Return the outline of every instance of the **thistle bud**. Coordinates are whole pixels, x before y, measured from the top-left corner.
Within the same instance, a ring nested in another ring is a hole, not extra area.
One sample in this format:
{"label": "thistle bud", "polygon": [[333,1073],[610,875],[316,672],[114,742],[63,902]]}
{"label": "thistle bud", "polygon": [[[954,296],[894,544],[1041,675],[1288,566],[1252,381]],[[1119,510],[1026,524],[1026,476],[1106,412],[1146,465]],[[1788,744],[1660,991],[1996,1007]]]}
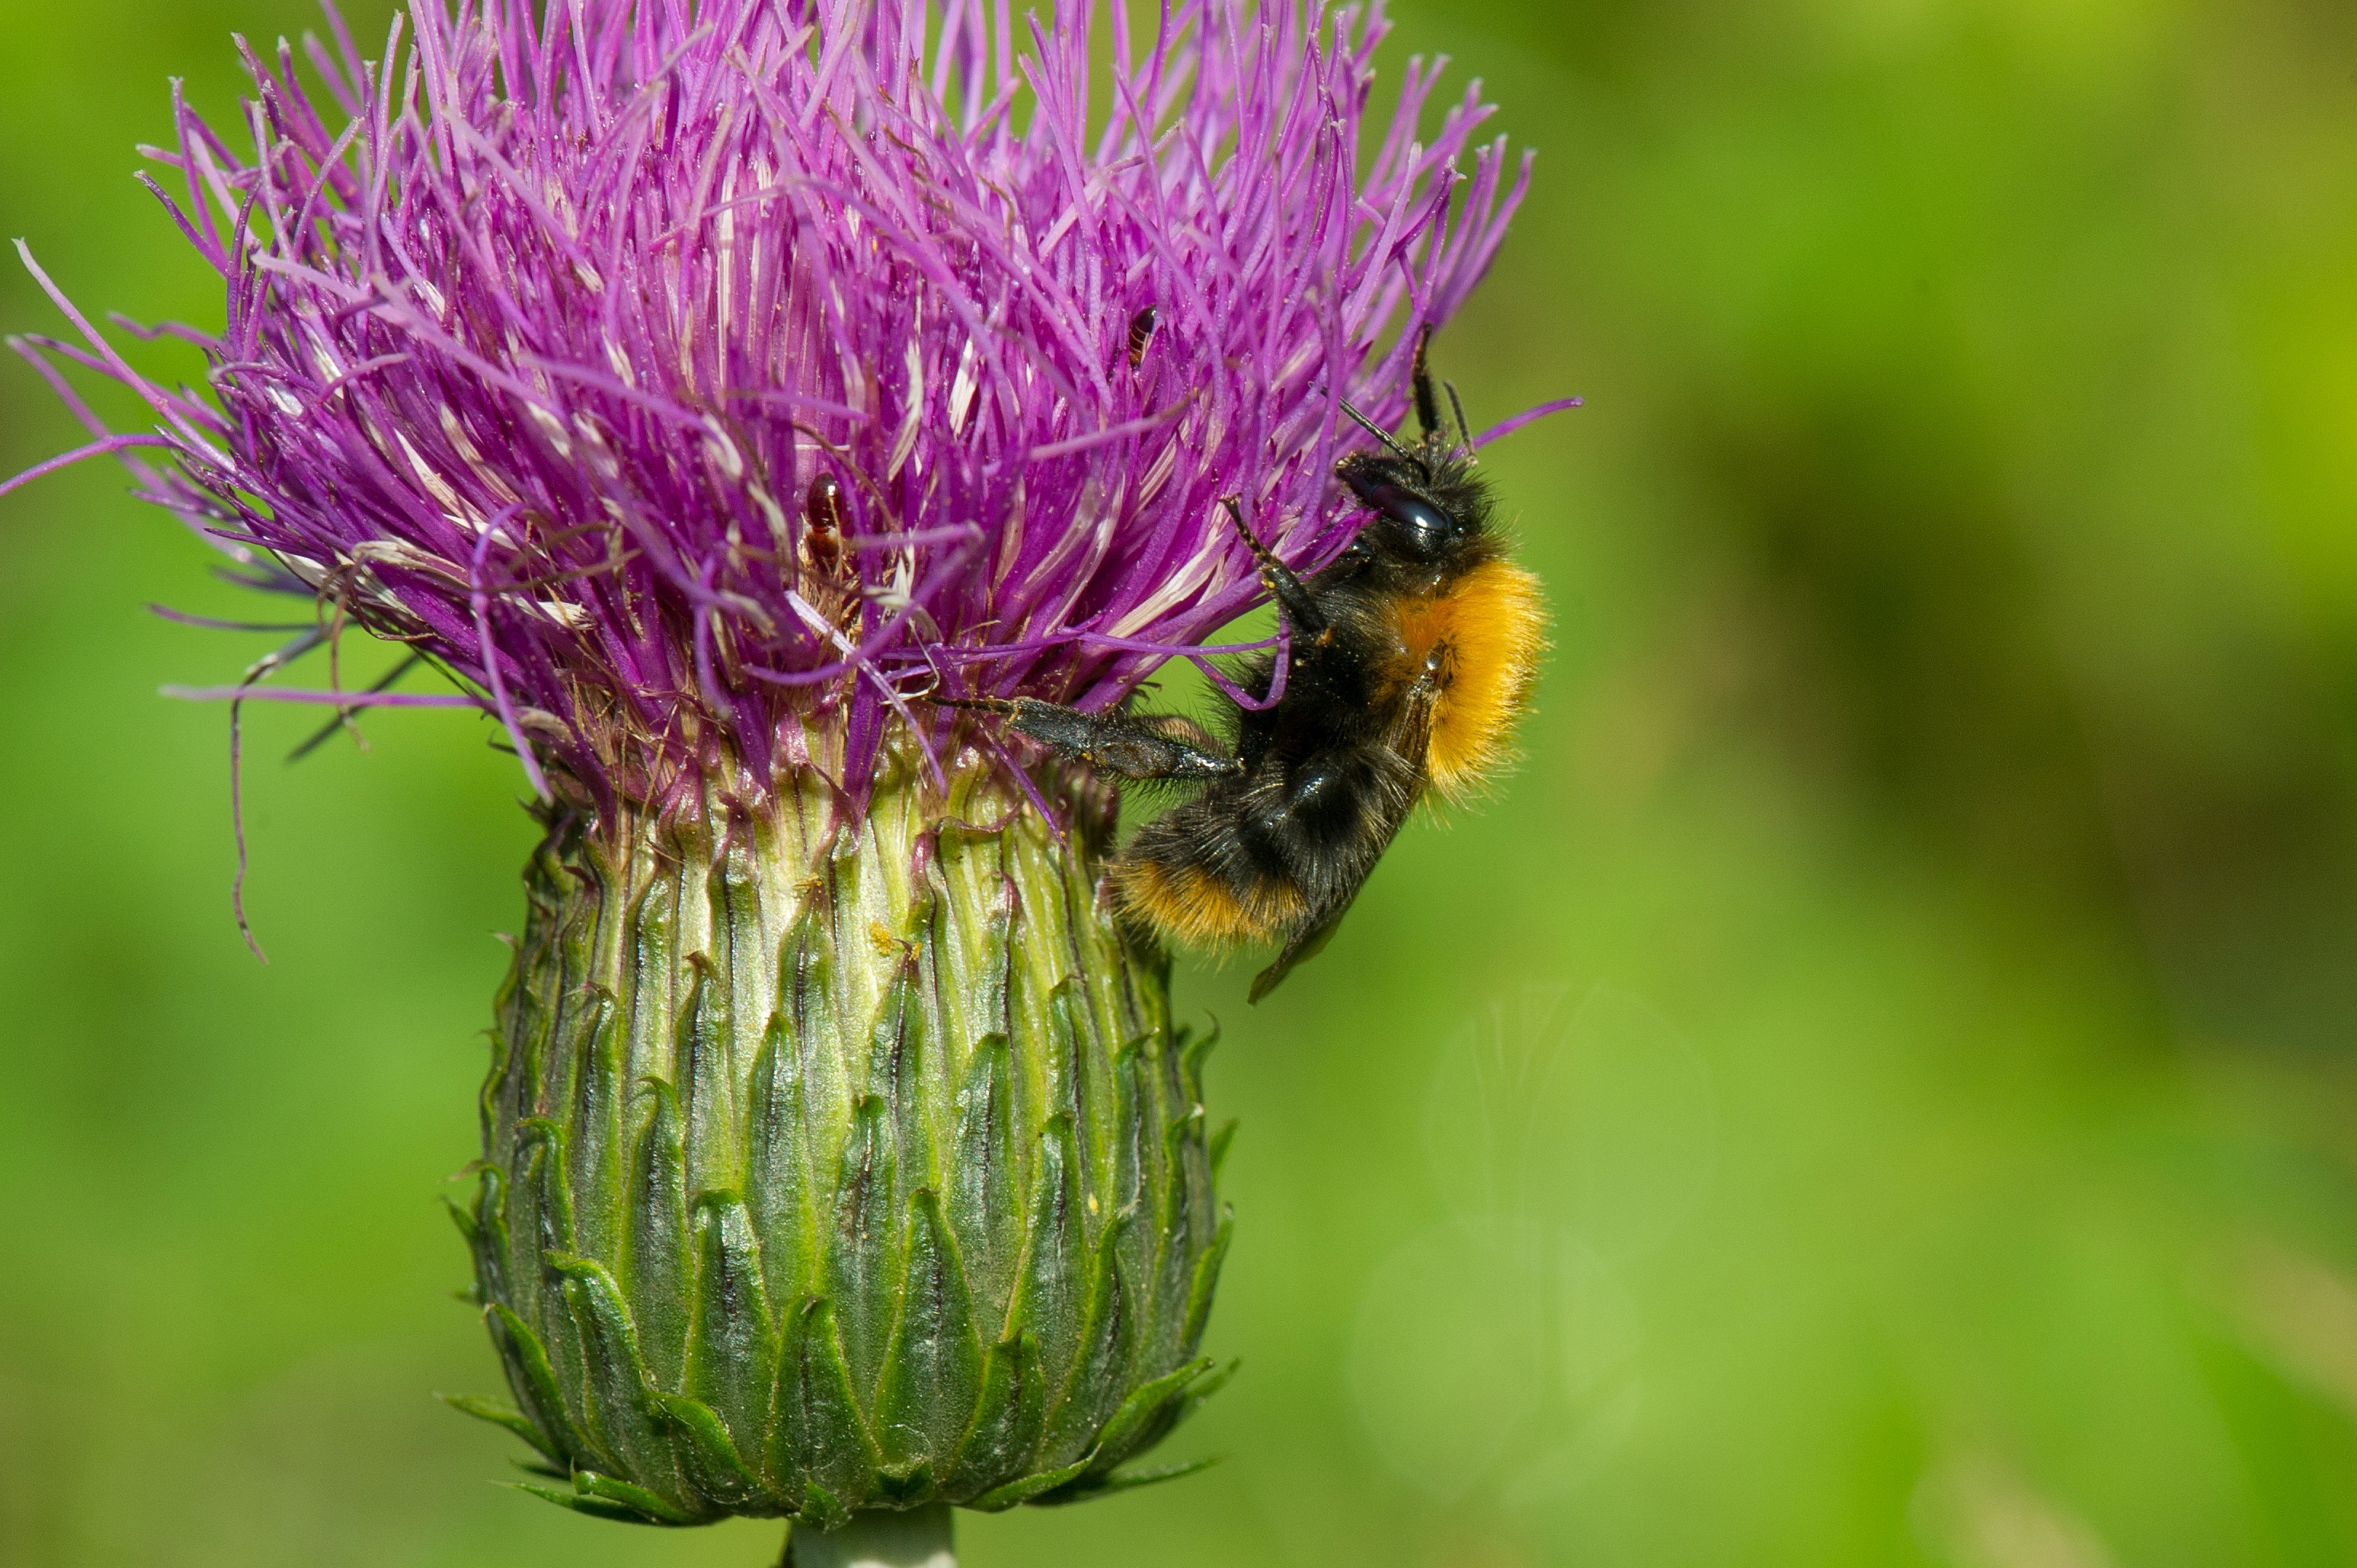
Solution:
{"label": "thistle bud", "polygon": [[984,1509],[1072,1498],[1121,1483],[1120,1464],[1154,1444],[1209,1390],[1211,1363],[1196,1356],[1226,1239],[1204,1143],[1200,1041],[1170,1023],[1163,963],[1125,950],[1085,858],[1103,827],[1103,802],[1072,797],[1077,842],[1060,844],[1022,796],[975,758],[936,786],[910,746],[889,749],[866,812],[851,814],[817,768],[756,800],[711,785],[666,816],[594,823],[559,811],[527,874],[530,913],[499,1013],[498,1048],[483,1106],[486,1156],[477,1201],[461,1216],[516,1408],[473,1407],[513,1427],[570,1482],[548,1494],[581,1509],[687,1524],[733,1513],[789,1514],[825,1528],[861,1509],[949,1502]]}

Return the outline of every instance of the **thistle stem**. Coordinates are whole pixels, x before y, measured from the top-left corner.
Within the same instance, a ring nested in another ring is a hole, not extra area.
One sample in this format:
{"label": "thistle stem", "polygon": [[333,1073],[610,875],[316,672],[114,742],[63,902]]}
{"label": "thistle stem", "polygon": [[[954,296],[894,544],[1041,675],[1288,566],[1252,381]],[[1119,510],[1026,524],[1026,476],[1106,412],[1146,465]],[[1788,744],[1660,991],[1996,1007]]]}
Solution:
{"label": "thistle stem", "polygon": [[905,1512],[876,1511],[859,1513],[837,1530],[823,1531],[793,1529],[781,1568],[954,1568],[952,1509],[948,1504],[936,1504]]}

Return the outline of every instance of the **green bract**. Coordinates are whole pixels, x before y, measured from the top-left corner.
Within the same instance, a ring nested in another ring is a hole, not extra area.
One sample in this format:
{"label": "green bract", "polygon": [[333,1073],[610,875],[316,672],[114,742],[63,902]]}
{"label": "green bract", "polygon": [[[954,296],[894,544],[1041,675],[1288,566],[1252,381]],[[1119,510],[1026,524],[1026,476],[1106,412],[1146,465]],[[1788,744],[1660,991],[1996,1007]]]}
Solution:
{"label": "green bract", "polygon": [[737,800],[711,784],[686,808],[610,829],[557,814],[527,872],[531,910],[504,994],[483,1110],[485,1152],[477,1202],[463,1214],[481,1300],[516,1402],[456,1402],[519,1433],[570,1487],[533,1488],[582,1511],[675,1525],[738,1514],[789,1515],[828,1528],[864,1509],[1066,1501],[1147,1478],[1115,1468],[1168,1434],[1217,1380],[1196,1355],[1228,1230],[1214,1197],[1198,1077],[1206,1047],[1169,1023],[1166,961],[1124,942],[1096,879],[1104,802],[1077,790],[1066,802],[1080,829],[1061,843],[1006,776],[977,766],[939,783],[904,746],[892,747],[863,816],[815,768]]}

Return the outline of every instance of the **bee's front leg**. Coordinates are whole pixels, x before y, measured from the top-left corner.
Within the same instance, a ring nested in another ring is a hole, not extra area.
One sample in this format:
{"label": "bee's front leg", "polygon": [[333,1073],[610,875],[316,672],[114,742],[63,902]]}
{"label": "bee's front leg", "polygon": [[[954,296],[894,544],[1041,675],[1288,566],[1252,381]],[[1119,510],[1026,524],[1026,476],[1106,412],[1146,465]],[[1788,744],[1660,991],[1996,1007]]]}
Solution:
{"label": "bee's front leg", "polygon": [[1238,532],[1259,564],[1262,579],[1297,631],[1313,635],[1328,630],[1328,622],[1307,586],[1249,527],[1236,498],[1223,498],[1221,503],[1230,514]]}
{"label": "bee's front leg", "polygon": [[1031,698],[933,699],[938,704],[1002,714],[1015,730],[1067,757],[1084,762],[1128,780],[1205,781],[1241,776],[1244,764],[1220,752],[1211,738],[1199,726],[1177,715],[1156,714],[1135,715],[1092,714]]}

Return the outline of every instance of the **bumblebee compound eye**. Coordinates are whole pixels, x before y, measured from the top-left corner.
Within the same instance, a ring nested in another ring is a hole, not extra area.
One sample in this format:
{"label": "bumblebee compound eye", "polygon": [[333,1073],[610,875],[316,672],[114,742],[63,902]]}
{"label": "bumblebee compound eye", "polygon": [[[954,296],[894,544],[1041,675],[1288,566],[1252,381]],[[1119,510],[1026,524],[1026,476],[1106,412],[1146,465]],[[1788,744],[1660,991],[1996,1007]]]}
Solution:
{"label": "bumblebee compound eye", "polygon": [[1436,560],[1454,539],[1458,531],[1456,524],[1440,507],[1392,486],[1377,486],[1362,493],[1362,498],[1388,526],[1389,534],[1402,551],[1418,560]]}

